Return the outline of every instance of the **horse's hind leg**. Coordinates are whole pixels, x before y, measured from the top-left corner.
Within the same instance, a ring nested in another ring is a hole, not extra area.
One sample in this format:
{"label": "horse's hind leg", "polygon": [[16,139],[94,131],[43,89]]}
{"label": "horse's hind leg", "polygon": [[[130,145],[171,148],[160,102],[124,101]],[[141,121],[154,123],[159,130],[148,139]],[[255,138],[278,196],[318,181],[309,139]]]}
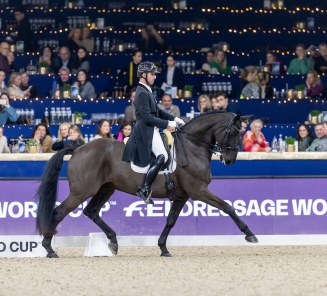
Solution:
{"label": "horse's hind leg", "polygon": [[167,239],[170,231],[174,226],[176,222],[181,211],[188,199],[189,198],[186,198],[182,199],[175,199],[173,202],[172,206],[168,215],[165,227],[158,241],[158,245],[162,251],[161,256],[168,257],[172,257],[172,256],[167,249],[166,244]]}
{"label": "horse's hind leg", "polygon": [[94,223],[98,225],[106,235],[110,242],[108,246],[112,253],[116,255],[118,252],[118,244],[115,231],[111,228],[103,221],[99,215],[99,213],[102,207],[108,200],[115,190],[114,186],[110,183],[106,183],[101,187],[97,193],[93,197],[84,210],[84,214],[91,219]]}

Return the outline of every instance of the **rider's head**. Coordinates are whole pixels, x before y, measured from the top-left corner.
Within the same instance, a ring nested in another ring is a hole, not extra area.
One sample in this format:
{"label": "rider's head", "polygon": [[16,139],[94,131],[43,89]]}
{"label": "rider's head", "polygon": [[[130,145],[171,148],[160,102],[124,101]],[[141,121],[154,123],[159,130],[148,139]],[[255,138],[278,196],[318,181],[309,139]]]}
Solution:
{"label": "rider's head", "polygon": [[156,74],[161,72],[157,71],[157,67],[151,62],[142,62],[138,67],[137,75],[140,79],[140,83],[141,82],[149,86],[151,86],[154,82],[156,78]]}

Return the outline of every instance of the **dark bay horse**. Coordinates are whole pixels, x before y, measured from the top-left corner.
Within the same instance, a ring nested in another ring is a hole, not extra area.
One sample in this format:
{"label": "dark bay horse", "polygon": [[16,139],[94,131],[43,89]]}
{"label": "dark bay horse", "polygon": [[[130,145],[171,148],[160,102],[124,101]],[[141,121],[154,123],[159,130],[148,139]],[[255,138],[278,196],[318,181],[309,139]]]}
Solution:
{"label": "dark bay horse", "polygon": [[[38,202],[36,225],[38,230],[43,237],[42,245],[47,251],[47,257],[54,258],[58,257],[51,246],[51,240],[56,231],[57,225],[71,212],[90,197],[92,197],[83,213],[100,227],[110,241],[108,246],[115,255],[118,251],[118,244],[115,231],[103,221],[99,215],[99,211],[116,190],[135,195],[139,185],[143,183],[144,175],[133,172],[129,163],[121,161],[124,148],[124,143],[111,139],[97,139],[75,150],[69,162],[67,175],[69,183],[70,193],[65,201],[55,208],[57,196],[57,186],[59,174],[62,167],[64,155],[69,153],[69,149],[62,150],[55,154],[48,162],[36,195]],[[211,181],[210,165],[212,156],[212,148],[217,141],[219,146],[220,158],[223,163],[227,165],[233,164],[236,160],[241,129],[241,121],[249,120],[250,116],[239,116],[232,113],[222,112],[216,110],[202,114],[189,122],[181,128],[179,134],[187,150],[188,165],[184,167],[177,166],[176,170],[172,175],[176,190],[177,199],[173,201],[164,229],[158,241],[162,256],[171,257],[166,245],[167,238],[177,219],[183,207],[189,198],[206,203],[223,211],[231,217],[238,227],[246,236],[246,241],[254,243],[258,242],[256,237],[238,216],[232,207],[209,190],[208,185]],[[164,175],[159,175],[154,185],[152,197],[157,198],[166,197],[165,180]]]}

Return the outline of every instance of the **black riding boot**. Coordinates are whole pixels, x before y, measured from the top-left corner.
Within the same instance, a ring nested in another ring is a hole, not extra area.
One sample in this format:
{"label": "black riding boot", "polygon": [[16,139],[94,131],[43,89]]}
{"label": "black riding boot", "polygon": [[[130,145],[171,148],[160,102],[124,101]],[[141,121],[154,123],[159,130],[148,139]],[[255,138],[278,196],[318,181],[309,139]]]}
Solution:
{"label": "black riding boot", "polygon": [[160,170],[164,163],[164,155],[160,154],[156,159],[150,168],[146,175],[145,180],[143,186],[140,186],[136,194],[143,199],[145,203],[155,204],[149,196],[153,192],[149,191],[151,190],[151,185],[152,185]]}

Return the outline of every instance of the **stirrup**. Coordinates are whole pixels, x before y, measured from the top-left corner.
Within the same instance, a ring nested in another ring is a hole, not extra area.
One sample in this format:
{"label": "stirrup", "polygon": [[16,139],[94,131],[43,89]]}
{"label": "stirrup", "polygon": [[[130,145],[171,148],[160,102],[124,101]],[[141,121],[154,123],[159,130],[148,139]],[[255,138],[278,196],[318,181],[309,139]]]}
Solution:
{"label": "stirrup", "polygon": [[148,194],[148,190],[143,188],[141,185],[136,193],[136,195],[140,197],[146,204],[154,204],[153,200],[151,199],[152,191],[152,189]]}

